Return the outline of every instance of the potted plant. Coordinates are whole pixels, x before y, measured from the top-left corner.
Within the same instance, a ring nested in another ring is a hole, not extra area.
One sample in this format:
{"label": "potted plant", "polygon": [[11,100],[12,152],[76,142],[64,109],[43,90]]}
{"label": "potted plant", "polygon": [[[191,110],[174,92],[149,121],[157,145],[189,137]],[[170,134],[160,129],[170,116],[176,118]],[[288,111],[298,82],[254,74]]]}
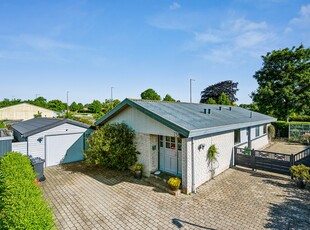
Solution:
{"label": "potted plant", "polygon": [[307,180],[310,180],[310,176],[309,171],[310,171],[310,167],[308,167],[302,164],[298,165],[294,165],[290,167],[290,171],[295,179],[296,184],[298,188],[305,188]]}
{"label": "potted plant", "polygon": [[134,168],[134,177],[138,179],[141,179],[142,178],[143,170],[143,165],[139,163],[135,165]]}
{"label": "potted plant", "polygon": [[302,135],[301,139],[301,143],[304,144],[309,145],[310,143],[310,133],[306,133]]}
{"label": "potted plant", "polygon": [[210,146],[207,153],[207,157],[209,162],[210,167],[212,168],[210,170],[211,174],[211,178],[213,178],[215,174],[215,169],[214,165],[217,160],[218,149],[216,148],[215,144],[214,144]]}
{"label": "potted plant", "polygon": [[175,191],[178,190],[181,184],[181,179],[177,177],[172,177],[168,180],[167,184],[168,183],[171,189],[171,190]]}

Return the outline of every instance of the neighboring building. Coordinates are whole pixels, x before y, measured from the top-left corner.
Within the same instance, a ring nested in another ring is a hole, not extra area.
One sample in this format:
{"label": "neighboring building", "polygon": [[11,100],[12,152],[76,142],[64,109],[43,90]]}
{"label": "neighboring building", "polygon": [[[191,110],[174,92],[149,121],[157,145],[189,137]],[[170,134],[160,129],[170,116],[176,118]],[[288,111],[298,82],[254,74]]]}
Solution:
{"label": "neighboring building", "polygon": [[68,119],[62,119],[64,120],[49,118],[33,118],[33,119],[22,122],[12,126],[14,137],[18,142],[13,143],[13,151],[21,152],[26,155],[30,155],[34,157],[39,157],[45,160],[45,166],[50,166],[77,161],[84,160],[83,151],[85,148],[85,137],[89,131],[88,129],[90,126],[86,124]]}
{"label": "neighboring building", "polygon": [[215,172],[216,176],[233,165],[233,148],[236,146],[242,147],[247,146],[251,148],[260,148],[268,144],[267,126],[276,119],[262,114],[238,107],[203,104],[172,102],[150,101],[125,99],[125,100],[104,116],[94,124],[99,125],[117,122],[126,124],[136,131],[136,137],[137,149],[141,153],[138,157],[138,161],[144,165],[145,176],[149,176],[153,172],[159,170],[182,177],[182,188],[185,193],[189,193],[195,191],[197,187],[209,180],[211,177],[210,165],[207,157],[207,152],[210,146],[214,143],[218,151],[217,161]]}
{"label": "neighboring building", "polygon": [[0,120],[28,120],[34,118],[34,115],[40,113],[42,117],[46,117],[53,118],[58,116],[57,112],[44,108],[34,105],[26,103],[20,103],[22,104],[18,104],[1,108],[0,109]]}
{"label": "neighboring building", "polygon": [[8,129],[1,128],[0,131],[0,157],[1,157],[12,150],[12,143],[13,137],[11,131],[7,130]]}

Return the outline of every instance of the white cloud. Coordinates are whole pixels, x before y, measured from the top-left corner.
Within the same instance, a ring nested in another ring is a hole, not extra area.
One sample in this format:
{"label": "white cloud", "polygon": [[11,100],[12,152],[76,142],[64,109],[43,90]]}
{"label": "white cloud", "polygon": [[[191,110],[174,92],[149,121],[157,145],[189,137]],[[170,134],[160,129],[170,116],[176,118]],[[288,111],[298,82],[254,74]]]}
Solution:
{"label": "white cloud", "polygon": [[233,31],[241,32],[242,31],[250,31],[255,30],[266,29],[267,27],[267,23],[263,21],[264,22],[258,22],[260,23],[250,21],[243,19],[238,19],[232,22],[232,27],[231,27]]}
{"label": "white cloud", "polygon": [[81,47],[68,43],[63,42],[53,39],[41,36],[27,35],[20,35],[18,36],[0,36],[0,39],[5,40],[13,44],[23,46],[27,46],[35,49],[42,50],[61,49],[72,50],[76,49],[81,48]]}
{"label": "white cloud", "polygon": [[302,6],[301,7],[299,12],[299,16],[294,18],[291,20],[290,21],[286,29],[285,28],[285,32],[290,33],[288,32],[293,32],[296,27],[299,28],[310,28],[310,4]]}
{"label": "white cloud", "polygon": [[218,43],[222,41],[224,40],[218,35],[220,34],[216,34],[216,32],[211,31],[213,32],[204,33],[200,33],[196,32],[194,33],[195,35],[195,40],[198,41],[203,42]]}
{"label": "white cloud", "polygon": [[175,2],[173,2],[169,7],[170,10],[175,10],[181,8],[181,5],[179,3]]}

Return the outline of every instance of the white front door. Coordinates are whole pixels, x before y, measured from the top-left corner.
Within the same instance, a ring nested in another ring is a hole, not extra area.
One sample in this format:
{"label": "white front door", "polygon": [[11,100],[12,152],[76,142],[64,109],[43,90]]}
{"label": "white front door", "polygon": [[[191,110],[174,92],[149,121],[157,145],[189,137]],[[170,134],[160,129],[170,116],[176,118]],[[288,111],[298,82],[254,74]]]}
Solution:
{"label": "white front door", "polygon": [[159,136],[160,156],[160,170],[173,174],[177,175],[181,175],[182,170],[181,167],[181,159],[182,155],[181,146],[181,140],[182,139],[173,137],[165,136]]}

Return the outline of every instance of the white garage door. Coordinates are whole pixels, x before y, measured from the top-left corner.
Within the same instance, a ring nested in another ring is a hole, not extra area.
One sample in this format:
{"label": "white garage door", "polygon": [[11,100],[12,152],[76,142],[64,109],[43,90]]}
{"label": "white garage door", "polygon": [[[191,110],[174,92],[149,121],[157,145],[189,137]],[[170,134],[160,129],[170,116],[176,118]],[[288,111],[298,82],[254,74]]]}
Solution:
{"label": "white garage door", "polygon": [[57,165],[63,162],[64,158],[65,158],[68,151],[73,147],[78,149],[78,151],[82,151],[83,147],[83,140],[82,142],[80,138],[83,134],[84,133],[77,133],[75,134],[58,135],[52,136],[47,136],[46,139],[46,166],[50,166]]}

